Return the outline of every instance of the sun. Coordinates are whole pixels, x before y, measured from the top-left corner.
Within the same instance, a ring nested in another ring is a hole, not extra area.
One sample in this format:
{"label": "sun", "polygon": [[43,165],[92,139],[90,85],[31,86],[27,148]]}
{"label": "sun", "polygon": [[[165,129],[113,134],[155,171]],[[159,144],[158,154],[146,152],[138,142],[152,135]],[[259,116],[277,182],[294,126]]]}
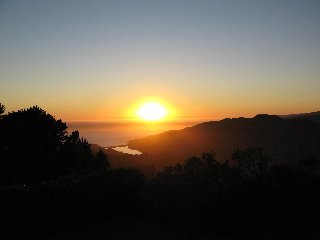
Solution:
{"label": "sun", "polygon": [[168,113],[167,109],[164,106],[157,102],[146,102],[148,103],[144,103],[137,111],[137,115],[142,119],[148,121],[154,121],[161,120],[166,117],[166,116]]}

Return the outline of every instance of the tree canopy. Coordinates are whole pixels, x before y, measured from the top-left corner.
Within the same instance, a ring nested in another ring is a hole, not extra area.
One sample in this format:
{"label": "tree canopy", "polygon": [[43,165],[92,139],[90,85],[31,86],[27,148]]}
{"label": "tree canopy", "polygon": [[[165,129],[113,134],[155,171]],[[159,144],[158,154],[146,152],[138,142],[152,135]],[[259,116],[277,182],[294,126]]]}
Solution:
{"label": "tree canopy", "polygon": [[109,167],[107,157],[104,158],[105,163],[101,164],[101,152],[98,158],[91,152],[90,145],[85,139],[81,138],[77,130],[68,135],[66,123],[56,119],[38,106],[34,106],[27,109],[20,110],[16,112],[11,112],[3,116],[0,120],[0,181],[2,184],[17,183],[29,183],[37,181],[50,179],[73,172],[80,173],[85,173],[105,167]]}
{"label": "tree canopy", "polygon": [[0,115],[4,113],[5,111],[5,106],[0,103]]}

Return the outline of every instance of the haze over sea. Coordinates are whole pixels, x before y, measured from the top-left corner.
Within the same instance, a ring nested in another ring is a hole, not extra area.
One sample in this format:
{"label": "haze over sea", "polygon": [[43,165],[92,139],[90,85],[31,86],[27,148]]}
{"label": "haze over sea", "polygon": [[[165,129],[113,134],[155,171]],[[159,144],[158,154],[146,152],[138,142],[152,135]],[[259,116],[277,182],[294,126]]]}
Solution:
{"label": "haze over sea", "polygon": [[67,122],[68,128],[68,132],[78,130],[81,136],[87,139],[90,143],[99,145],[105,147],[111,146],[126,145],[128,141],[134,139],[143,137],[171,130],[177,130],[182,129],[186,127],[192,126],[205,120],[187,120],[183,120],[166,122],[148,123],[143,122],[121,121],[71,121]]}

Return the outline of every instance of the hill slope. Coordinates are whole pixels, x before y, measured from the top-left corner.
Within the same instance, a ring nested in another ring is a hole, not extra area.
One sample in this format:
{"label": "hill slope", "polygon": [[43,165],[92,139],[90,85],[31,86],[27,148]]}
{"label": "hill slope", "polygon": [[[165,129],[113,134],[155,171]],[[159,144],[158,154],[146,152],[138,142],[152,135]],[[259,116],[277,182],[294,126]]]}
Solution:
{"label": "hill slope", "polygon": [[229,158],[232,151],[237,148],[243,148],[256,146],[263,148],[269,157],[271,157],[275,162],[287,160],[294,162],[311,155],[318,158],[320,157],[320,125],[307,119],[300,118],[294,119],[285,119],[272,115],[258,115],[252,118],[244,118],[226,119],[219,121],[206,122],[198,125],[180,130],[166,132],[130,141],[128,144],[130,148],[139,150],[144,153],[148,153],[155,156],[154,161],[163,166],[182,161],[191,156],[198,155],[204,152],[212,151],[216,153],[218,159],[225,160]]}
{"label": "hill slope", "polygon": [[285,119],[300,118],[307,119],[313,122],[318,123],[320,124],[320,111],[316,111],[318,112],[302,113],[298,114],[282,115],[280,117]]}

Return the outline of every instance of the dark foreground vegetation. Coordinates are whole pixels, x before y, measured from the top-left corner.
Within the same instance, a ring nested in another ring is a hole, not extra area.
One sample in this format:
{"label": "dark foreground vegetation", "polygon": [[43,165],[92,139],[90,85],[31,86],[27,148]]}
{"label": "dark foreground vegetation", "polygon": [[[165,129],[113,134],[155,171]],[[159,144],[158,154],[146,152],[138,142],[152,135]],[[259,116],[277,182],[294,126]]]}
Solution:
{"label": "dark foreground vegetation", "polygon": [[1,178],[0,199],[1,233],[2,239],[24,238],[31,237],[35,239],[215,239],[310,239],[320,238],[317,218],[320,213],[320,161],[311,157],[303,159],[296,165],[272,164],[271,159],[266,158],[261,148],[252,148],[234,150],[229,161],[221,162],[217,161],[213,153],[204,153],[200,156],[189,158],[184,162],[166,168],[148,177],[136,169],[111,168],[103,152],[92,153],[89,144],[76,133],[66,134],[66,125],[37,107],[3,115],[0,120],[0,158]]}

